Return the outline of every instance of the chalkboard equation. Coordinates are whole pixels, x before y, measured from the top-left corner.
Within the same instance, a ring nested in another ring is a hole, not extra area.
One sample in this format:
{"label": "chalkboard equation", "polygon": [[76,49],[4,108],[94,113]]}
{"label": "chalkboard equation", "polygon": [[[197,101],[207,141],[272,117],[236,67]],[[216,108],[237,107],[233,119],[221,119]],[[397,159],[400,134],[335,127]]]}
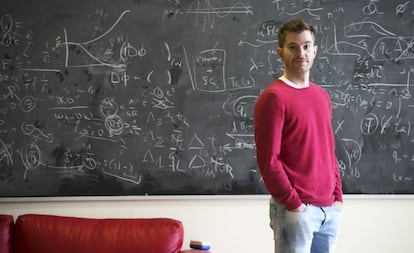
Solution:
{"label": "chalkboard equation", "polygon": [[319,51],[311,75],[312,80],[326,89],[330,95],[333,107],[333,123],[337,145],[337,153],[345,193],[391,194],[414,193],[414,134],[411,128],[413,116],[414,100],[411,95],[414,51],[414,36],[411,30],[414,20],[414,4],[409,1],[346,1],[330,0],[308,1],[238,1],[122,0],[57,2],[48,0],[36,4],[5,0],[0,15],[0,197],[40,196],[141,195],[262,194],[266,191],[256,164],[253,130],[253,107],[260,92],[282,73],[282,64],[276,53],[277,43],[276,34],[281,24],[293,17],[302,17],[316,26]]}

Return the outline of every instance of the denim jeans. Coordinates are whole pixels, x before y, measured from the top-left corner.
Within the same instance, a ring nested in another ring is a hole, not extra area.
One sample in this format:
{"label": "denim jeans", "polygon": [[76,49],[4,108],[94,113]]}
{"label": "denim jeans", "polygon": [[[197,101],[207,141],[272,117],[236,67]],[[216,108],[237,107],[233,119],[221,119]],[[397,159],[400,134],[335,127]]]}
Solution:
{"label": "denim jeans", "polygon": [[269,210],[270,216],[270,225],[273,230],[275,245],[275,253],[330,253],[334,252],[339,233],[342,210],[333,206],[320,207],[307,204],[304,212],[293,212],[286,210],[284,206],[280,204],[271,197]]}

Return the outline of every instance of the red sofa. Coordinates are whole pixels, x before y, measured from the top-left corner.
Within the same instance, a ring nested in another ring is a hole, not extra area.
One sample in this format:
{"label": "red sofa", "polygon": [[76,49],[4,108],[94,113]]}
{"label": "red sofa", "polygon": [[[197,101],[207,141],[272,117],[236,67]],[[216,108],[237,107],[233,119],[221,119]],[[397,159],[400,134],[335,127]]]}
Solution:
{"label": "red sofa", "polygon": [[184,232],[182,223],[178,220],[167,218],[111,218],[105,219],[70,217],[50,215],[30,214],[17,216],[15,223],[11,215],[0,215],[0,253],[75,253],[91,252],[106,253],[197,253],[208,253],[209,251],[194,250],[190,249],[182,251],[183,237]]}

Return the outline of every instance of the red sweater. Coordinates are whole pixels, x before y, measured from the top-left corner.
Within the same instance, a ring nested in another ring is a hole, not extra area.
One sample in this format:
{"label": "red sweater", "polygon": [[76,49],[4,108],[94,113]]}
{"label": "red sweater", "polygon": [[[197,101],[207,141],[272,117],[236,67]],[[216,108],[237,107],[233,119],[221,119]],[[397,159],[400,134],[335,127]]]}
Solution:
{"label": "red sweater", "polygon": [[275,200],[284,205],[289,211],[298,207],[303,203],[312,204],[318,206],[330,206],[335,200],[342,201],[342,185],[335,153],[335,144],[331,119],[331,104],[329,96],[325,90],[313,83],[309,83],[309,87],[298,89],[290,86],[278,79],[271,84],[260,96],[256,103],[254,111],[254,129],[256,146],[257,160],[264,182],[269,192]]}

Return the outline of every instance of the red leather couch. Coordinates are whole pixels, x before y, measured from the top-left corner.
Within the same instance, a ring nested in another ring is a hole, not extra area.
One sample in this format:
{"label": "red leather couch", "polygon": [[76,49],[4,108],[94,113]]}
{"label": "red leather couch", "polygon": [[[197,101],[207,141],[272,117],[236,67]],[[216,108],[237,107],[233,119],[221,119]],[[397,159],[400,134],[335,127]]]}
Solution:
{"label": "red leather couch", "polygon": [[197,252],[207,253],[210,251],[191,250],[193,249],[182,250],[183,238],[184,232],[182,223],[178,220],[167,218],[111,218],[107,219],[89,218],[70,217],[49,215],[31,214],[17,216],[15,223],[11,215],[0,215],[0,253],[53,253],[57,252],[62,253],[87,253],[91,252],[104,253],[193,253]]}

